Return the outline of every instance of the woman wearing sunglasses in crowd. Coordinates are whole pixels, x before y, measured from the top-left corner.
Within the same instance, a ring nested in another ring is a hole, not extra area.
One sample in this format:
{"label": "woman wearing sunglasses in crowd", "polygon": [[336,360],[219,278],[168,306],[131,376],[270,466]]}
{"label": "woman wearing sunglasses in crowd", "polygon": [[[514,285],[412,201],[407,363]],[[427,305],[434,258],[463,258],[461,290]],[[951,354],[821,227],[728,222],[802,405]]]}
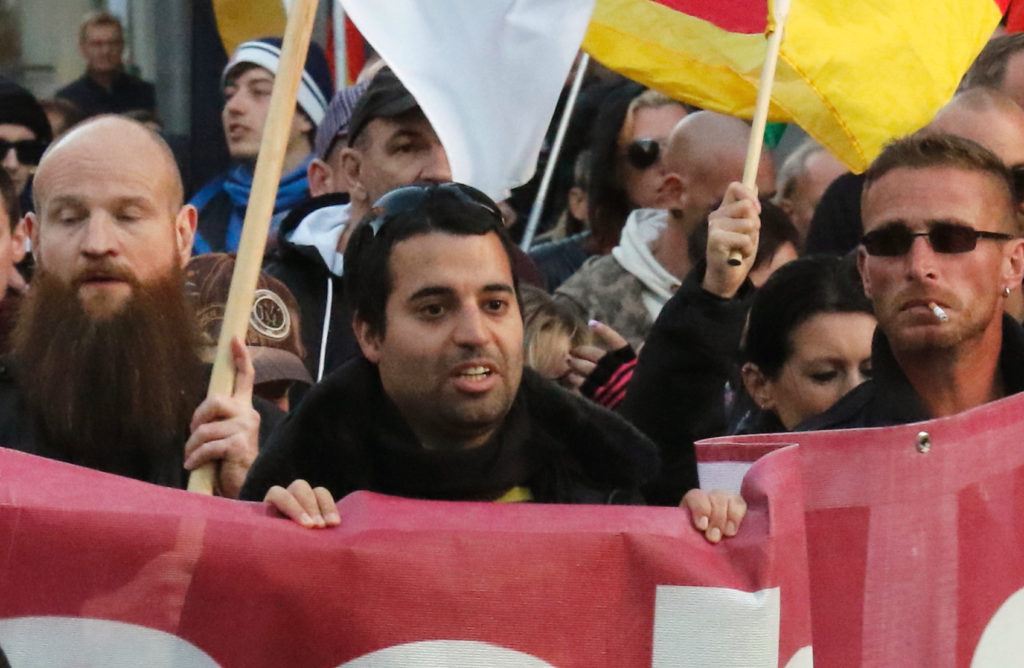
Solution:
{"label": "woman wearing sunglasses in crowd", "polygon": [[52,135],[48,119],[40,104],[30,92],[7,79],[0,77],[0,164],[10,177],[18,194],[20,208],[26,212],[32,210],[31,193],[31,177]]}
{"label": "woman wearing sunglasses in crowd", "polygon": [[623,228],[631,212],[656,205],[657,188],[664,175],[660,168],[661,148],[677,122],[689,112],[684,105],[634,82],[623,82],[602,93],[600,107],[590,132],[589,163],[577,171],[586,176],[586,222],[590,232],[535,247],[531,251],[531,256],[545,275],[547,288],[551,291],[572,275],[588,257],[607,254],[619,243]]}
{"label": "woman wearing sunglasses in crowd", "polygon": [[656,206],[657,190],[664,175],[661,166],[661,151],[672,129],[689,111],[684,105],[657,92],[630,82],[614,95],[595,121],[593,131],[588,208],[593,240],[591,246],[594,253],[607,254],[619,242],[622,229],[631,211]]}

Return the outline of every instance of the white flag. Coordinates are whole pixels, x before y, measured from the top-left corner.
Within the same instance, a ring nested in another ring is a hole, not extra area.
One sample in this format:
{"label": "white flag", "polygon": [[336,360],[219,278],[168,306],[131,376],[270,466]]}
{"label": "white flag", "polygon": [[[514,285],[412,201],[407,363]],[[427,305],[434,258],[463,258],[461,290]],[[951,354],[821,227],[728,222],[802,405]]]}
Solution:
{"label": "white flag", "polygon": [[509,189],[530,179],[559,95],[581,43],[593,9],[595,0],[341,0],[350,18],[420,104],[446,150],[454,180],[472,185],[498,201],[507,197]]}

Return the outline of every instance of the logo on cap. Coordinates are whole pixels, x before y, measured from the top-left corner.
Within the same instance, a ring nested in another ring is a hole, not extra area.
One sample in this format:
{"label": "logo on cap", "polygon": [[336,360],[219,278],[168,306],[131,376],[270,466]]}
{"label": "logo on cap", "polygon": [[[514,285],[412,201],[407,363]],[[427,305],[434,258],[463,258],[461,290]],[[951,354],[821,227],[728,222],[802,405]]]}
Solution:
{"label": "logo on cap", "polygon": [[260,334],[274,340],[284,340],[290,333],[290,314],[282,298],[272,291],[265,289],[258,289],[255,293],[255,297],[250,317],[250,326]]}

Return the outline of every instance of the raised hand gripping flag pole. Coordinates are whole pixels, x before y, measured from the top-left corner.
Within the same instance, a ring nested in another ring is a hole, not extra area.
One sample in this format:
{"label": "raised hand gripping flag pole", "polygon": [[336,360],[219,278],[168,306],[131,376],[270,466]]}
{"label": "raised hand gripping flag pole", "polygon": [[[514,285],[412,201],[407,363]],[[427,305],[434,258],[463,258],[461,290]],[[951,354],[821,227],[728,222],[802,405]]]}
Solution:
{"label": "raised hand gripping flag pole", "polygon": [[[231,353],[231,341],[235,336],[244,340],[259,274],[284,159],[289,129],[296,107],[297,93],[304,61],[310,42],[318,0],[294,0],[291,4],[283,42],[280,65],[275,77],[266,124],[256,164],[250,198],[247,208],[209,386],[208,395],[232,393],[235,382],[235,371]],[[189,478],[188,490],[206,494],[213,494],[216,466],[211,463],[193,471]]]}

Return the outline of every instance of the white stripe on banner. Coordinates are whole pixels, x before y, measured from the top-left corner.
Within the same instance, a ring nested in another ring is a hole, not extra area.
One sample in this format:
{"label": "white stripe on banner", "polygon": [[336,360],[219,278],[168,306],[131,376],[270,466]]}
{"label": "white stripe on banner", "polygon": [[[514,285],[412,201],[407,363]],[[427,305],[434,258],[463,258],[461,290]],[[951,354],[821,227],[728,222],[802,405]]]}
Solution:
{"label": "white stripe on banner", "polygon": [[682,668],[688,666],[714,666],[718,668],[777,668],[779,661],[780,591],[778,587],[752,592],[714,587],[658,585],[656,594],[652,667],[657,668]]}

